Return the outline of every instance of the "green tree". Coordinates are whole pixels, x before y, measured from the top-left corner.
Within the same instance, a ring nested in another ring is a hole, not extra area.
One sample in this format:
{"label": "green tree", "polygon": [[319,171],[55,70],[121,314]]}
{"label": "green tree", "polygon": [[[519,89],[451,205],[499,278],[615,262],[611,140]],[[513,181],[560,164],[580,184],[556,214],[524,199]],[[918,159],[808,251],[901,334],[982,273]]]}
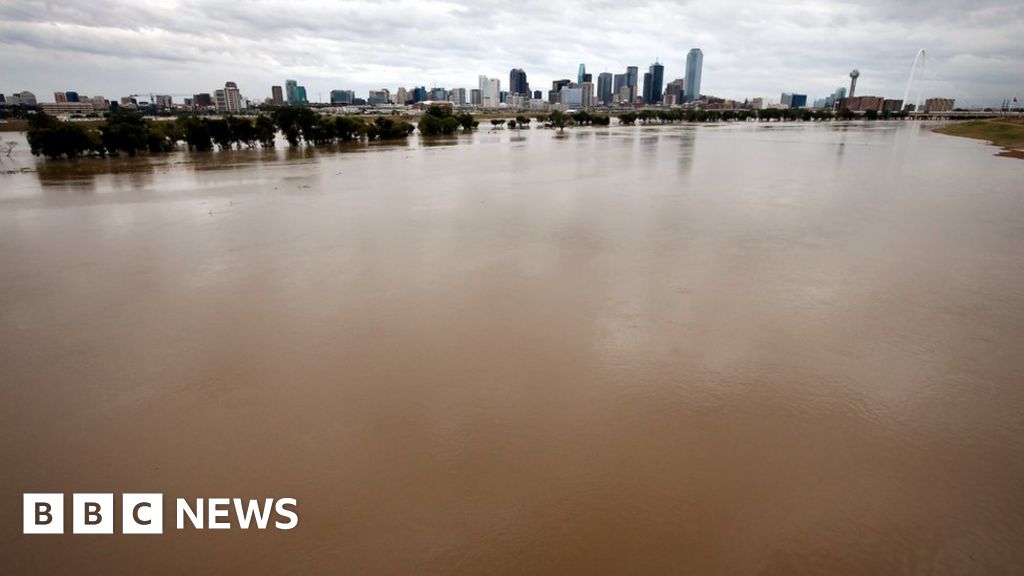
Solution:
{"label": "green tree", "polygon": [[560,111],[554,111],[547,116],[547,124],[551,127],[557,127],[561,133],[570,121],[570,117]]}
{"label": "green tree", "polygon": [[203,152],[212,150],[213,146],[212,136],[208,122],[204,119],[193,116],[181,118],[178,122],[183,134],[183,138],[189,150],[199,151]]}
{"label": "green tree", "polygon": [[255,138],[263,148],[271,148],[275,146],[276,130],[272,117],[262,114],[256,118],[254,128],[254,134]]}
{"label": "green tree", "polygon": [[408,137],[415,129],[413,125],[402,120],[398,120],[388,117],[378,116],[371,125],[367,128],[367,137],[370,139],[395,139]]}
{"label": "green tree", "polygon": [[205,121],[209,129],[213,142],[222,150],[231,149],[233,142],[230,127],[226,119],[220,118],[221,119],[206,119]]}
{"label": "green tree", "polygon": [[108,114],[106,125],[100,128],[104,146],[110,154],[126,153],[130,156],[134,156],[139,152],[149,148],[149,136],[150,128],[149,124],[140,113],[130,110],[119,110]]}
{"label": "green tree", "polygon": [[462,128],[466,131],[470,131],[478,126],[479,122],[475,120],[471,114],[465,112],[458,115],[457,119]]}
{"label": "green tree", "polygon": [[348,116],[340,116],[335,119],[335,133],[338,138],[343,141],[349,141],[360,138],[364,133],[366,128],[362,121]]}
{"label": "green tree", "polygon": [[230,116],[226,117],[233,144],[238,145],[243,144],[249,148],[255,147],[257,142],[256,130],[252,120],[250,118],[234,116]]}

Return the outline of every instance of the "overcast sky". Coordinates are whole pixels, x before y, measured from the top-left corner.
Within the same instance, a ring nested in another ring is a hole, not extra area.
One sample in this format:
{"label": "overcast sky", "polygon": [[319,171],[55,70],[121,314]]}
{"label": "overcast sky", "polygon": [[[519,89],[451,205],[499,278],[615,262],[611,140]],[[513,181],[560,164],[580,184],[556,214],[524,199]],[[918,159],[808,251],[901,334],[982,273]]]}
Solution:
{"label": "overcast sky", "polygon": [[363,98],[369,88],[412,86],[475,87],[480,74],[498,77],[506,90],[510,67],[525,68],[532,88],[547,91],[553,78],[574,78],[582,61],[590,72],[621,72],[629,64],[645,69],[657,57],[665,66],[665,82],[683,76],[686,51],[695,46],[704,50],[703,93],[737,99],[762,96],[777,102],[783,90],[821,97],[847,82],[850,69],[859,68],[858,94],[902,98],[916,50],[925,48],[928,56],[921,96],[953,96],[962,104],[990,104],[1015,95],[1024,102],[1024,0],[891,0],[836,2],[719,1],[667,2],[524,0],[309,1],[96,0],[56,1],[0,0],[0,93],[33,90],[41,101],[52,101],[55,90],[114,98],[129,94],[210,92],[233,79],[247,98],[260,100],[270,95],[270,86],[293,77],[306,86],[310,100],[329,99],[330,89],[353,89]]}

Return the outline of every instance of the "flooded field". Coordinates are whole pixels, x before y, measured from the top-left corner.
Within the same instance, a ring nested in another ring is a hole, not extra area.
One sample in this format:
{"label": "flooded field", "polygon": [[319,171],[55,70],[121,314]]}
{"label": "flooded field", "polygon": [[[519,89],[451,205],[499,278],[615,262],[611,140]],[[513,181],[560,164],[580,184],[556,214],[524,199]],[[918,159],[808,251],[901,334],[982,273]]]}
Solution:
{"label": "flooded field", "polygon": [[[506,130],[386,145],[190,154],[106,161],[48,162],[31,158],[23,141],[1,167],[0,199],[0,574],[207,574],[1022,574],[1024,568],[1024,164],[980,142],[939,135],[910,122],[824,125],[732,125]],[[20,523],[23,492],[93,492],[161,492],[166,496],[164,536],[23,536]],[[295,530],[173,530],[173,497],[297,497],[300,521]]]}

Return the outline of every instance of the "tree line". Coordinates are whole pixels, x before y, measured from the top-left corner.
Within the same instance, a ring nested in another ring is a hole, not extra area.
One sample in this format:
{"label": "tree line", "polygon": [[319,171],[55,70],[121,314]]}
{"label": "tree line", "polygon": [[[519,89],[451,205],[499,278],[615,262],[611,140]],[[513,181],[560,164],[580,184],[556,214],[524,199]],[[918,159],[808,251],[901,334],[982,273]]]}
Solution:
{"label": "tree line", "polygon": [[277,133],[281,132],[290,145],[296,146],[302,143],[321,145],[340,141],[398,139],[408,137],[416,128],[404,120],[380,116],[371,121],[342,116],[335,117],[323,116],[307,108],[291,107],[278,109],[269,115],[261,115],[254,118],[231,116],[221,118],[181,117],[172,121],[151,121],[135,111],[123,110],[110,113],[103,124],[96,128],[77,122],[64,121],[41,112],[29,116],[27,138],[32,154],[53,158],[76,158],[84,156],[133,156],[144,152],[155,153],[168,152],[177,148],[179,142],[184,142],[189,150],[200,151],[237,148],[274,148]]}
{"label": "tree line", "polygon": [[[370,121],[347,116],[323,116],[306,107],[283,107],[255,117],[228,116],[219,118],[188,116],[166,121],[151,121],[137,111],[121,110],[108,114],[104,123],[98,127],[67,121],[39,112],[29,116],[27,137],[32,154],[53,158],[75,158],[85,156],[112,156],[170,152],[183,141],[189,150],[202,151],[237,148],[273,148],[279,131],[291,146],[303,144],[322,145],[338,142],[399,139],[407,137],[417,129],[425,136],[453,134],[461,130],[468,133],[480,124],[470,113],[456,113],[448,106],[432,106],[422,114],[416,126],[399,118],[379,116]],[[721,110],[646,109],[618,114],[618,122],[623,125],[686,122],[707,122],[761,120],[794,121],[850,120],[857,116],[849,110],[842,111],[798,109]],[[562,130],[572,125],[609,126],[611,116],[584,111],[555,112],[533,116],[541,126]],[[519,114],[513,119],[492,119],[492,128],[529,128],[532,118]],[[865,118],[870,120],[906,117],[905,113],[867,111]]]}

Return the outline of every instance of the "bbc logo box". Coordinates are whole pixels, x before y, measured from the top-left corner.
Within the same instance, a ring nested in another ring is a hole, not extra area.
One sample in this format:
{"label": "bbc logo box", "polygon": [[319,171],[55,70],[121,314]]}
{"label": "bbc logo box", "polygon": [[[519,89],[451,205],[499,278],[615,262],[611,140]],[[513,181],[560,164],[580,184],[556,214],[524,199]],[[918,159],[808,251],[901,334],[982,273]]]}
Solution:
{"label": "bbc logo box", "polygon": [[[77,534],[114,534],[114,494],[92,493],[74,493],[72,497],[72,533]],[[127,493],[121,496],[121,534],[161,534],[163,530],[163,495],[156,493],[133,494]],[[23,495],[23,534],[63,534],[65,526],[64,495],[59,493],[28,493]]]}

